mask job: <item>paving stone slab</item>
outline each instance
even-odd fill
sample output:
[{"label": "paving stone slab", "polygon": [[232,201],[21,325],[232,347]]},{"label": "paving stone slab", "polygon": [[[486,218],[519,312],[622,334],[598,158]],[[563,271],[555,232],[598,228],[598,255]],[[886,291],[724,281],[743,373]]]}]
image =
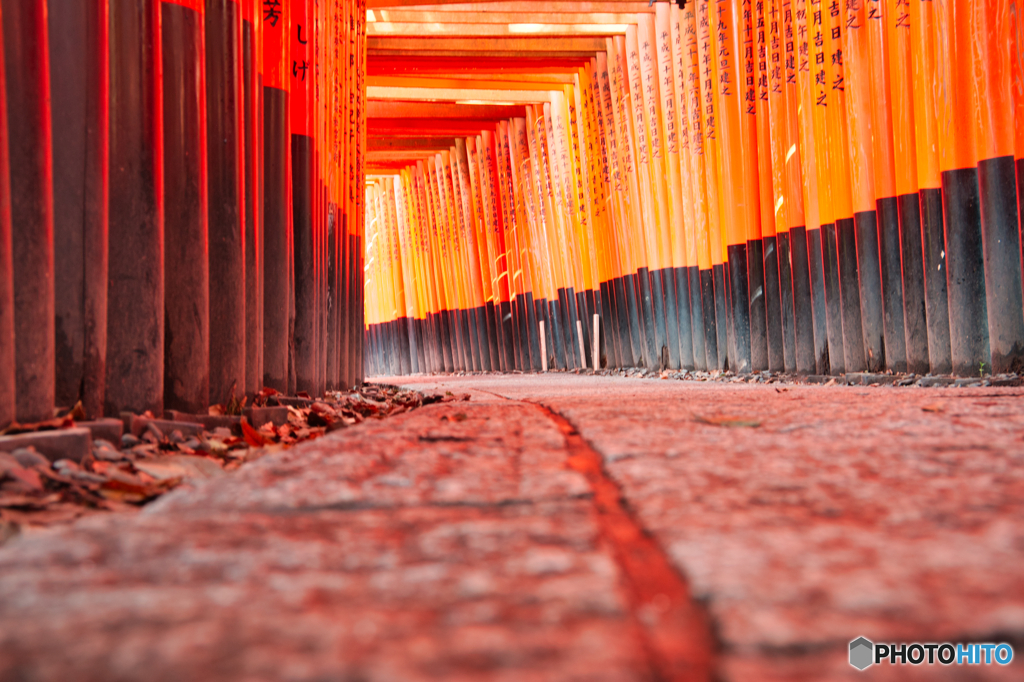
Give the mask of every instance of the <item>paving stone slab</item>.
[{"label": "paving stone slab", "polygon": [[[722,652],[718,666],[724,679],[828,680],[858,673],[846,662],[846,644],[861,634],[874,641],[1002,641],[1024,643],[1024,497],[1024,393],[1015,389],[724,385],[603,378],[516,378],[402,382],[435,390],[470,388],[542,403],[566,417],[605,459],[606,467],[644,527],[654,535],[711,613]],[[910,679],[1007,679],[1024,677],[1021,660],[1009,666],[916,669]],[[879,666],[871,674],[900,676]]]},{"label": "paving stone slab", "polygon": [[131,519],[96,518],[53,533],[16,540],[0,551],[0,679],[35,680],[362,680],[642,680],[644,665],[628,636],[627,613],[619,592],[617,567],[600,545],[588,502],[567,501],[487,508],[424,508],[275,514],[245,512],[205,515],[199,511],[178,518],[147,513]]},{"label": "paving stone slab", "polygon": [[385,420],[374,420],[260,459],[230,476],[183,486],[134,516],[110,515],[56,530],[19,537],[0,548],[0,680],[359,680],[389,682],[396,680],[649,680],[651,665],[622,584],[623,576],[599,530],[586,479],[567,468],[564,437],[539,408],[484,397],[482,401],[434,405]]},{"label": "paving stone slab", "polygon": [[0,452],[12,452],[17,449],[31,447],[52,461],[66,459],[78,462],[84,457],[91,452],[92,436],[90,430],[86,428],[77,427],[57,430],[31,432],[0,437]]},{"label": "paving stone slab", "polygon": [[149,508],[154,513],[200,504],[211,509],[274,509],[386,507],[424,505],[490,505],[584,496],[590,492],[584,477],[565,468],[564,440],[556,427],[533,405],[462,402],[428,406],[385,420],[371,420],[356,428],[337,431],[299,448],[259,460],[230,477],[208,485],[188,496],[170,493]]}]

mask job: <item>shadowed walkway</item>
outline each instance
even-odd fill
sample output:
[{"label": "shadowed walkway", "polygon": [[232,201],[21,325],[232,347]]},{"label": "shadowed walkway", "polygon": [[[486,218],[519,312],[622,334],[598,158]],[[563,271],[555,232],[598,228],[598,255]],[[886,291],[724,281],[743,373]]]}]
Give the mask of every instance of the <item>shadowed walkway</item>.
[{"label": "shadowed walkway", "polygon": [[470,393],[470,401],[433,405],[380,422],[370,422],[258,461],[231,476],[171,493],[136,516],[91,517],[72,526],[14,540],[0,549],[0,680],[643,680],[1020,679],[1022,666],[880,666],[860,674],[846,663],[846,643],[861,635],[877,641],[1024,641],[1024,439],[1024,403],[1021,389],[920,389],[737,385],[549,375],[403,378],[403,385]]}]

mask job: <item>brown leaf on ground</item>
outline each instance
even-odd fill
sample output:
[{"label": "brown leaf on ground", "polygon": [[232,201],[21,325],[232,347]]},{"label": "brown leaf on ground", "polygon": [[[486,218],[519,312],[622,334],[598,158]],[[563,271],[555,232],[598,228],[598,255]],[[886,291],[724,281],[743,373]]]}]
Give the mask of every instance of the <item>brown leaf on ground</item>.
[{"label": "brown leaf on ground", "polygon": [[74,427],[74,421],[70,416],[66,416],[32,423],[20,424],[17,422],[13,422],[0,432],[0,435],[10,435],[40,431],[55,430]]},{"label": "brown leaf on ground", "polygon": [[[164,434],[157,428],[146,429],[142,442],[118,451],[113,445],[98,445],[78,464],[65,460],[53,464],[44,460],[25,468],[12,456],[0,452],[0,525],[8,537],[22,527],[37,527],[69,522],[83,515],[108,511],[134,510],[184,482],[219,477],[249,462],[303,441],[315,439],[332,430],[353,425],[370,418],[383,418],[433,403],[469,400],[469,394],[426,395],[385,384],[366,384],[349,392],[330,392],[307,407],[287,406],[287,422],[279,427],[269,421],[256,428],[244,417],[230,429],[223,426],[207,430],[183,441],[182,434]],[[6,432],[17,433],[74,426],[72,416],[81,418],[79,405],[65,417],[31,424],[12,424]],[[249,397],[237,397],[232,389],[223,404],[210,406],[208,413],[215,416],[242,415]],[[277,391],[266,387],[252,399],[253,406],[278,406]],[[467,416],[460,412],[453,417],[458,422]],[[141,416],[151,420],[155,417],[148,411]]]},{"label": "brown leaf on ground", "polygon": [[922,407],[922,411],[928,412],[939,413],[945,411],[945,403],[931,403],[933,404],[926,405]]},{"label": "brown leaf on ground", "polygon": [[84,421],[88,419],[86,414],[81,400],[79,400],[68,414],[67,416],[74,420],[79,421]]},{"label": "brown leaf on ground", "polygon": [[39,510],[28,511],[9,509],[0,509],[0,519],[9,523],[14,523],[25,526],[43,526],[58,523],[72,521],[88,512],[88,510],[77,505],[71,504],[61,504]]},{"label": "brown leaf on ground", "polygon": [[252,427],[244,417],[240,422],[243,435],[243,437],[246,443],[253,447],[261,447],[271,442],[272,442],[261,433]]}]

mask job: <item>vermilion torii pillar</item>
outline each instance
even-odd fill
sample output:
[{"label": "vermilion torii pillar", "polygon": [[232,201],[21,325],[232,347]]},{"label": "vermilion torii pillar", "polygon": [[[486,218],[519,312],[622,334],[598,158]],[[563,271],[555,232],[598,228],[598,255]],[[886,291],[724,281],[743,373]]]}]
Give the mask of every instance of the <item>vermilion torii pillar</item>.
[{"label": "vermilion torii pillar", "polygon": [[245,392],[245,324],[246,302],[245,294],[244,195],[243,166],[244,162],[242,67],[242,20],[241,9],[237,0],[206,0],[206,70],[209,209],[210,315],[210,400],[218,403],[229,399],[233,391],[238,397]]},{"label": "vermilion torii pillar", "polygon": [[107,319],[109,104],[109,0],[49,4],[50,65],[53,135],[54,199],[55,319],[56,402],[60,406],[72,406],[81,399],[86,414],[94,417],[102,414],[105,383]]},{"label": "vermilion torii pillar", "polygon": [[288,183],[289,127],[289,105],[288,100],[289,64],[290,7],[287,0],[269,0],[262,5],[264,83],[262,88],[263,108],[262,148],[263,192],[263,232],[265,257],[263,261],[263,385],[285,393],[288,389],[290,268],[289,263],[289,230],[290,224]]},{"label": "vermilion torii pillar", "polygon": [[115,415],[121,410],[162,412],[163,402],[164,342],[164,241],[163,124],[161,63],[160,0],[112,0],[110,7],[110,156],[108,321],[105,413]]},{"label": "vermilion torii pillar", "polygon": [[204,414],[209,403],[210,375],[209,272],[208,251],[208,196],[204,36],[205,4],[200,0],[164,0],[162,4],[162,37],[165,45],[175,47],[163,50],[166,228],[166,287],[168,293],[165,304],[165,408]]},{"label": "vermilion torii pillar", "polygon": [[53,264],[53,197],[49,59],[45,0],[14,0],[5,4],[3,20],[9,133],[10,183],[14,282],[17,418],[20,422],[50,418],[54,403],[54,287]]},{"label": "vermilion torii pillar", "polygon": [[[8,129],[6,95],[5,57],[3,47],[3,31],[0,29],[0,426],[4,426],[15,419],[15,388],[16,384],[15,371],[14,303],[10,196],[10,172],[8,156]],[[2,22],[2,8],[0,8],[0,22]]]},{"label": "vermilion torii pillar", "polygon": [[295,309],[294,362],[297,391],[315,393],[317,384],[316,351],[317,346],[316,327],[317,310],[316,306],[313,221],[313,151],[311,131],[312,67],[311,9],[307,0],[289,0],[292,19],[291,35],[288,42],[291,53],[290,94],[292,181],[292,203],[293,217]]}]

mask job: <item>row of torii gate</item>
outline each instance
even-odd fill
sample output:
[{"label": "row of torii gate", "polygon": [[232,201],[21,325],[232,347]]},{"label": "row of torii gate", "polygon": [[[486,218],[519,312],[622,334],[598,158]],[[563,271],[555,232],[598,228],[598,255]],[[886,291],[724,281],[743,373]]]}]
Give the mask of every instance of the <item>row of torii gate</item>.
[{"label": "row of torii gate", "polygon": [[1020,370],[1024,343],[1020,224],[1024,154],[1024,65],[1017,14],[1008,2],[953,0],[692,0],[686,3],[521,1],[321,0],[4,0],[0,168],[0,423],[43,419],[81,399],[88,415],[179,409],[191,411],[263,388],[314,394],[360,382],[365,373],[632,366],[816,373],[883,370],[976,375]]},{"label": "row of torii gate", "polygon": [[372,8],[368,11],[368,171],[366,201],[368,368],[375,373],[633,366],[829,374],[889,371],[977,376],[1024,369],[1020,218],[1024,169],[1024,48],[1017,14],[1010,3],[957,0],[691,0],[684,2],[483,2]]}]

